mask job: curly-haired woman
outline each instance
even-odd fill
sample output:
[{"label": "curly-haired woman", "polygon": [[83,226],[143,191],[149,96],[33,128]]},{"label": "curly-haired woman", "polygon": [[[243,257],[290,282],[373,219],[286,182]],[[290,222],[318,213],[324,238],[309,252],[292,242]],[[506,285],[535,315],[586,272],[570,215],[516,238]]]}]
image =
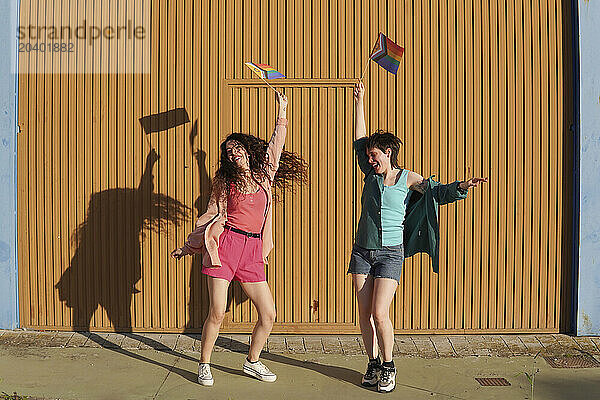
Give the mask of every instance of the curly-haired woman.
[{"label": "curly-haired woman", "polygon": [[244,372],[265,382],[273,382],[277,377],[258,359],[271,330],[276,316],[273,298],[265,276],[266,258],[273,247],[272,230],[272,189],[288,189],[294,182],[303,183],[307,182],[307,165],[300,156],[283,150],[287,127],[286,111],[288,103],[286,96],[278,92],[279,113],[274,132],[269,142],[250,135],[238,133],[230,134],[220,146],[220,164],[212,183],[212,193],[206,213],[198,218],[195,229],[189,236],[183,247],[172,251],[171,256],[178,259],[187,254],[203,254],[202,273],[207,274],[210,303],[209,312],[203,326],[198,382],[209,387],[214,382],[210,369],[210,358],[226,309],[228,288],[232,279],[240,282],[243,289],[258,311],[258,320],[253,330],[249,353],[243,366]]},{"label": "curly-haired woman", "polygon": [[434,272],[438,270],[438,255],[439,229],[437,221],[437,207],[466,197],[468,189],[488,180],[475,177],[463,182],[457,181],[447,185],[424,178],[417,173],[400,168],[397,160],[402,141],[390,132],[378,131],[367,137],[363,106],[364,86],[361,82],[354,88],[355,110],[355,139],[354,144],[359,166],[365,177],[361,199],[362,209],[348,271],[352,276],[359,307],[359,324],[366,351],[370,359],[361,384],[368,386],[377,386],[379,392],[389,392],[394,389],[396,371],[392,357],[394,338],[393,326],[389,316],[389,309],[397,287],[405,257],[409,257],[419,252],[427,252],[432,258]]}]

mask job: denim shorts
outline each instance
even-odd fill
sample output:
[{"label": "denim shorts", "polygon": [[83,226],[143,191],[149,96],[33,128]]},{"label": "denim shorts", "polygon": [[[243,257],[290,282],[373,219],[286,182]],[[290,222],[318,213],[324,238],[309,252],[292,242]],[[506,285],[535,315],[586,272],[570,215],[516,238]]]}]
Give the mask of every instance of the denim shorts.
[{"label": "denim shorts", "polygon": [[394,246],[384,246],[380,249],[374,250],[367,249],[354,245],[351,254],[349,266],[347,273],[354,274],[359,274],[370,275],[374,278],[387,278],[399,281],[404,259],[404,250],[402,244]]}]

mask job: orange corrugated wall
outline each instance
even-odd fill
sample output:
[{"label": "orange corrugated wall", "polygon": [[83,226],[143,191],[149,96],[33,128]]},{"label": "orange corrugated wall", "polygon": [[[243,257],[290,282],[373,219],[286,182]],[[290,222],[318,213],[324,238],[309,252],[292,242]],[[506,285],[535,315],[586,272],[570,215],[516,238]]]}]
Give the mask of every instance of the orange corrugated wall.
[{"label": "orange corrugated wall", "polygon": [[[19,81],[18,183],[19,187],[19,295],[21,324],[27,328],[68,330],[75,328],[175,332],[200,330],[208,307],[207,288],[197,260],[172,261],[168,252],[183,241],[207,196],[209,178],[215,171],[220,140],[233,130],[269,137],[274,126],[276,109],[274,95],[242,64],[246,61],[270,63],[289,77],[278,82],[290,99],[287,149],[300,153],[310,164],[310,185],[284,195],[274,212],[275,246],[267,273],[278,311],[274,332],[303,333],[358,333],[356,308],[351,282],[345,272],[359,212],[362,178],[352,155],[353,121],[352,87],[380,30],[407,49],[396,78],[372,63],[365,78],[367,129],[384,128],[396,133],[405,142],[400,160],[406,168],[447,182],[473,175],[489,177],[489,183],[471,193],[466,201],[440,208],[441,244],[440,274],[433,274],[426,256],[407,259],[391,311],[396,332],[558,332],[569,323],[571,265],[572,73],[571,1],[303,1],[222,1],[153,1],[150,74],[21,74]],[[140,229],[140,220],[152,213],[153,204],[141,203],[138,188],[149,150],[138,118],[179,107],[187,109],[191,122],[149,137],[160,158],[151,172],[154,192],[190,208],[187,221],[178,229],[171,225],[161,233]],[[86,17],[100,2],[21,1],[21,25],[40,24],[53,15],[68,12],[72,21]],[[249,332],[257,313],[234,284],[223,332]],[[77,226],[84,222],[91,198],[93,206],[82,243],[71,240]]]}]

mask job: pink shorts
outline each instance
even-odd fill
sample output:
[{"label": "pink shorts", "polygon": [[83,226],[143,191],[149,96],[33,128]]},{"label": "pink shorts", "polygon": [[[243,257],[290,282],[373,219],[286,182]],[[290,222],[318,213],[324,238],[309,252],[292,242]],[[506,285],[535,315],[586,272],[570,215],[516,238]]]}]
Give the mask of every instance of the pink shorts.
[{"label": "pink shorts", "polygon": [[222,267],[211,268],[203,266],[202,273],[212,277],[225,279],[228,281],[236,280],[242,282],[259,282],[266,281],[265,268],[264,262],[262,256],[262,238],[247,237],[246,235],[225,229],[220,236],[218,252]]}]

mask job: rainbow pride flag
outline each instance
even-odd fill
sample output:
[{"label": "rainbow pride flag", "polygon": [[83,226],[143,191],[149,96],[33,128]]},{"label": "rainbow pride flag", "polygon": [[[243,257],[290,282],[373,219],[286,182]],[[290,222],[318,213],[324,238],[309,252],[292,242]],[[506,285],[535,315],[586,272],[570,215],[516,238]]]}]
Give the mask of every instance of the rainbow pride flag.
[{"label": "rainbow pride flag", "polygon": [[253,72],[257,74],[260,78],[268,80],[271,79],[285,78],[285,75],[284,75],[269,65],[267,64],[258,64],[247,62],[244,64],[249,67]]},{"label": "rainbow pride flag", "polygon": [[379,37],[370,58],[390,73],[396,74],[405,49],[398,45],[388,38],[383,33],[379,33]]}]

